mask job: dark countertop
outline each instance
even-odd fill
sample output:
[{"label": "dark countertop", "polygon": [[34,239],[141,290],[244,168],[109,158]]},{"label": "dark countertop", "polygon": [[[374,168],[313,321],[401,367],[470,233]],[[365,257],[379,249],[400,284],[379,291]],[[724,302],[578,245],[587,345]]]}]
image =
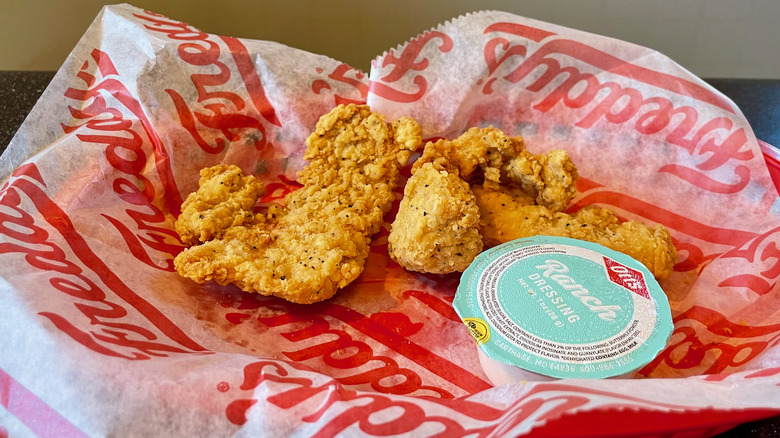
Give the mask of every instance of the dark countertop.
[{"label": "dark countertop", "polygon": [[11,139],[51,80],[56,72],[10,71],[0,71],[0,152],[4,151]]},{"label": "dark countertop", "polygon": [[[732,99],[742,111],[749,122],[758,138],[770,144],[780,147],[780,80],[722,79],[706,79],[710,84]],[[4,151],[16,131],[53,77],[55,72],[9,71],[0,71],[0,152]],[[744,424],[723,434],[716,438],[731,438],[750,437],[765,438],[780,437],[780,415],[763,420]]]}]

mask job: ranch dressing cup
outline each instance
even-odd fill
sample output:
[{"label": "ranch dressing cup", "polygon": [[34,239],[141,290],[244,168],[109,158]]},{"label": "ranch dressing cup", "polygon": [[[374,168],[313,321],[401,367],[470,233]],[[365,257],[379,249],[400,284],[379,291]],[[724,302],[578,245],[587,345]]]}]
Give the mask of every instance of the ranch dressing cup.
[{"label": "ranch dressing cup", "polygon": [[637,260],[597,244],[568,238],[544,236],[538,236],[511,241],[490,249],[479,255],[463,274],[453,304],[456,311],[477,341],[481,363],[488,377],[494,385],[520,380],[547,380],[561,378],[594,378],[629,377],[653,359],[665,346],[673,329],[668,299],[650,272]]}]

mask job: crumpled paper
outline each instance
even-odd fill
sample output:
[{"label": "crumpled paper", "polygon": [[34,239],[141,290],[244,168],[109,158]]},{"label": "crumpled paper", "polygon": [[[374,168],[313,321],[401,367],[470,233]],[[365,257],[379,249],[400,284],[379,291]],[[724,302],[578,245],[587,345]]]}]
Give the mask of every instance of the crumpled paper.
[{"label": "crumpled paper", "polygon": [[[332,59],[275,43],[206,34],[188,25],[126,4],[105,7],[63,65],[0,160],[0,298],[0,436],[48,435],[69,436],[442,436],[487,435],[592,436],[608,428],[616,434],[705,436],[780,412],[779,198],[757,140],[733,102],[661,54],[632,44],[492,10],[455,18],[375,58],[368,75]],[[264,203],[275,202],[297,187],[294,174],[303,166],[304,141],[319,117],[339,103],[366,103],[389,119],[410,115],[422,125],[425,138],[454,137],[470,127],[492,125],[523,137],[533,153],[559,148],[569,150],[582,176],[572,210],[592,203],[612,208],[623,218],[667,225],[681,255],[673,275],[661,283],[670,298],[676,328],[666,349],[633,380],[567,380],[491,386],[479,366],[475,344],[450,305],[460,276],[410,274],[388,259],[386,252],[387,223],[374,239],[364,275],[331,300],[306,307],[213,284],[198,285],[174,273],[171,260],[183,248],[172,228],[183,198],[197,187],[198,169],[218,163],[236,164],[268,184]]]}]

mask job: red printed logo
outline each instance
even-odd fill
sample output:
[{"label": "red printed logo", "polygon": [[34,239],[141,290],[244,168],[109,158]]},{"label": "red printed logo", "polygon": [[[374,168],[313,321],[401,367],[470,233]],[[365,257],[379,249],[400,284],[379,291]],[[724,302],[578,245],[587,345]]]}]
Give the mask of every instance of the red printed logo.
[{"label": "red printed logo", "polygon": [[[580,112],[573,126],[587,129],[599,123],[632,124],[635,131],[642,135],[654,135],[671,145],[679,147],[693,158],[691,165],[671,164],[660,167],[659,172],[670,174],[700,188],[714,193],[729,194],[743,190],[751,179],[751,170],[744,164],[756,158],[743,125],[737,121],[731,104],[705,87],[694,82],[627,62],[608,53],[582,43],[565,39],[549,39],[554,34],[508,23],[497,23],[486,28],[485,33],[494,36],[484,47],[484,56],[489,75],[484,80],[483,94],[491,94],[499,88],[514,88],[520,86],[530,92],[545,96],[531,106],[534,110],[545,113],[559,105]],[[706,120],[695,106],[676,105],[675,100],[660,95],[644,96],[645,85],[709,105],[711,111],[720,111],[723,115]],[[615,80],[604,80],[587,70],[594,68],[608,72]],[[539,42],[549,40],[535,49],[527,41]],[[541,67],[543,74],[535,74]]]},{"label": "red printed logo", "polygon": [[[143,110],[141,104],[122,83],[117,70],[108,54],[95,48],[91,53],[92,60],[86,60],[76,76],[82,83],[69,87],[63,95],[74,102],[68,108],[72,119],[68,124],[62,123],[61,127],[64,133],[73,134],[83,143],[102,145],[105,149],[105,160],[113,168],[114,172],[106,172],[105,177],[110,179],[110,186],[119,199],[129,207],[124,210],[130,220],[106,214],[102,215],[119,231],[133,256],[147,265],[160,270],[173,271],[173,257],[182,250],[178,235],[167,224],[166,210],[177,216],[182,201],[170,164],[170,156]],[[148,158],[153,156],[157,176],[162,186],[159,190],[147,167]]]},{"label": "red printed logo", "polygon": [[204,70],[190,75],[192,85],[197,92],[197,100],[192,101],[175,89],[165,89],[175,107],[181,123],[203,151],[212,154],[222,153],[233,142],[246,140],[258,150],[273,146],[270,141],[272,137],[267,130],[282,126],[274,108],[268,99],[256,68],[247,49],[239,39],[231,37],[219,37],[227,47],[234,66],[240,76],[248,99],[237,93],[231,81],[232,72],[218,43],[214,42],[211,35],[201,32],[185,23],[170,20],[160,15],[147,12],[147,15],[133,14],[134,17],[144,21],[147,30],[164,34],[171,40],[180,41],[177,52],[183,62]]},{"label": "red printed logo", "polygon": [[633,269],[607,257],[603,257],[605,264],[609,280],[614,283],[627,289],[647,299],[650,299],[649,291],[642,272]]},{"label": "red printed logo", "polygon": [[[56,311],[40,311],[39,315],[48,319],[55,327],[92,351],[110,356],[134,360],[143,360],[183,353],[210,354],[207,350],[192,339],[154,305],[135,290],[90,247],[89,240],[79,232],[67,212],[48,195],[46,182],[34,163],[21,166],[13,173],[12,177],[0,190],[0,253],[6,261],[11,253],[22,257],[42,281],[36,293],[49,295],[57,302],[72,305],[78,312],[68,311],[63,306]],[[24,203],[30,203],[38,212],[27,211]]]},{"label": "red printed logo", "polygon": [[[302,342],[301,348],[279,348],[286,358],[296,363],[305,363],[328,375],[334,375],[335,380],[348,385],[369,385],[374,391],[393,394],[411,394],[451,399],[458,395],[442,387],[447,386],[459,394],[479,392],[490,387],[487,382],[445,357],[409,339],[420,330],[423,325],[398,312],[380,312],[367,316],[353,309],[333,303],[319,303],[308,306],[304,309],[276,299],[260,298],[254,294],[244,294],[236,310],[275,309],[283,313],[255,318],[266,327],[278,330],[280,336],[294,344]],[[451,321],[460,322],[446,303],[422,291],[409,290],[403,296],[413,297]],[[231,312],[224,316],[229,321],[238,325],[253,316],[243,312]],[[393,352],[393,354],[378,354],[376,350]],[[441,311],[446,306],[448,311]]]},{"label": "red printed logo", "polygon": [[[324,93],[324,90],[330,90],[333,92],[336,105],[343,104],[364,104],[368,93],[368,84],[364,80],[365,74],[352,68],[346,64],[342,63],[326,77],[330,80],[318,79],[311,84],[312,90],[316,94]],[[348,90],[350,86],[353,92],[355,89],[359,94],[360,98],[358,99],[347,97],[345,91],[336,89],[341,85],[346,85]],[[318,67],[316,72],[321,73],[325,70]],[[350,73],[353,77],[348,76]]]},{"label": "red printed logo", "polygon": [[391,101],[406,103],[417,101],[426,93],[428,85],[427,79],[422,75],[415,75],[411,81],[418,88],[413,91],[403,91],[387,84],[396,83],[409,74],[410,71],[423,71],[429,67],[429,60],[424,54],[424,49],[429,42],[436,40],[440,41],[438,48],[439,52],[446,53],[453,49],[454,43],[449,36],[440,31],[427,32],[411,41],[397,57],[395,51],[391,51],[383,60],[381,67],[392,66],[392,70],[377,81],[371,81],[368,90],[376,95]]},{"label": "red printed logo", "polygon": [[[266,409],[272,405],[283,410],[290,410],[300,419],[294,427],[308,436],[328,437],[341,436],[346,429],[365,436],[414,435],[427,435],[432,428],[441,432],[437,436],[457,437],[468,436],[514,436],[520,432],[521,424],[542,423],[558,418],[564,413],[577,409],[587,410],[600,406],[621,404],[633,409],[669,409],[678,406],[643,399],[629,395],[571,385],[563,382],[536,382],[516,398],[511,396],[499,407],[470,398],[442,399],[432,397],[415,398],[348,389],[338,382],[312,372],[297,364],[270,360],[262,360],[245,365],[243,372],[243,380],[239,387],[241,393],[225,407],[225,416],[233,424],[243,426],[250,421],[251,408],[257,404]],[[216,389],[232,391],[221,382]],[[265,399],[255,398],[259,394],[268,394]],[[263,421],[275,421],[275,416]]]}]

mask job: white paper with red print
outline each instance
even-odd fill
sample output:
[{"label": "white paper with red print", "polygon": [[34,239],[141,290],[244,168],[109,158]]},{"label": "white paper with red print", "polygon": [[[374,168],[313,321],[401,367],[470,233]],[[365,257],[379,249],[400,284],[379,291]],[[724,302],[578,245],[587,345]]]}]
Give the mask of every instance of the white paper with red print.
[{"label": "white paper with red print", "polygon": [[[683,433],[705,436],[745,421],[780,413],[780,204],[757,141],[737,107],[708,85],[660,54],[638,46],[500,12],[475,13],[452,20],[375,59],[369,76],[337,61],[273,43],[206,34],[179,22],[128,5],[106,7],[72,52],[0,160],[0,298],[0,435],[113,436],[397,436],[492,436],[524,434],[585,436],[607,427],[624,434]],[[532,153],[565,147],[583,175],[573,209],[593,203],[613,208],[623,217],[668,226],[681,255],[673,275],[662,283],[670,297],[676,328],[667,348],[633,380],[528,382],[493,388],[479,366],[474,342],[450,305],[459,277],[411,274],[390,261],[386,253],[387,225],[375,238],[363,276],[328,302],[302,306],[213,284],[199,285],[174,273],[171,260],[182,248],[172,226],[183,198],[196,188],[199,168],[230,162],[261,178],[270,188],[263,202],[273,202],[296,188],[294,173],[303,166],[304,141],[320,116],[339,103],[366,102],[390,119],[405,115],[420,121],[426,138],[453,137],[472,126],[493,125],[523,137]]]}]

